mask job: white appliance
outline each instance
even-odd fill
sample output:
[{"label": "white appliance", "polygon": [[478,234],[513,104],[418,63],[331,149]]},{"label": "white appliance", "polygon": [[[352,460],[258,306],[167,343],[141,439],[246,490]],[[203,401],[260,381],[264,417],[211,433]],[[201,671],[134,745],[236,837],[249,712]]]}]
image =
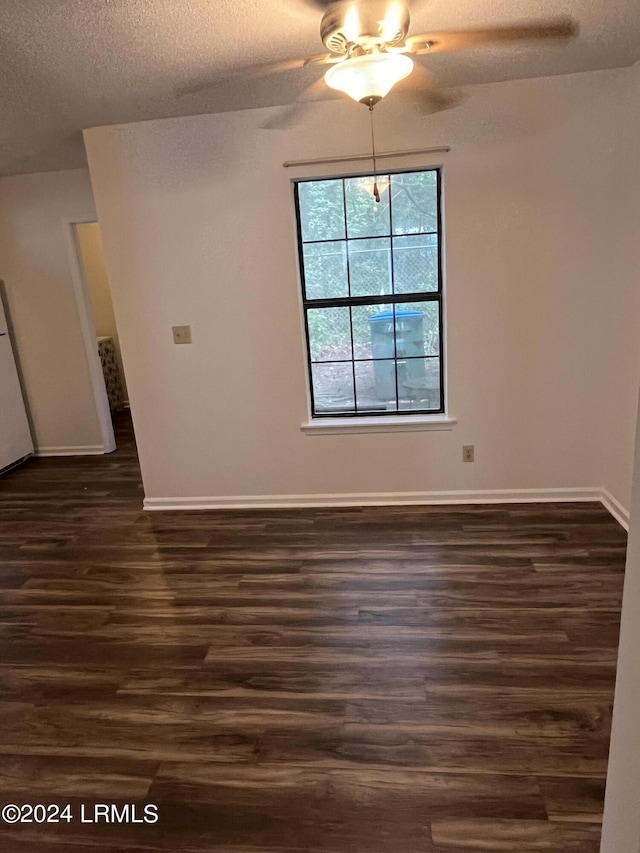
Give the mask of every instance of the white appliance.
[{"label": "white appliance", "polygon": [[0,472],[32,453],[34,449],[23,400],[5,314],[1,299],[0,302]]}]

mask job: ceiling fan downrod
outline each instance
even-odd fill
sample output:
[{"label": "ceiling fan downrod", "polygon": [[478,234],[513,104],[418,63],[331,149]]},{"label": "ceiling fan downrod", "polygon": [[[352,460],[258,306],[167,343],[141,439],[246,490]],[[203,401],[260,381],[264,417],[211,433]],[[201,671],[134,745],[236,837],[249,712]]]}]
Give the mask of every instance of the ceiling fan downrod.
[{"label": "ceiling fan downrod", "polygon": [[378,204],[380,201],[380,194],[377,182],[377,168],[375,142],[374,130],[373,113],[374,107],[379,99],[370,98],[368,106],[370,118],[372,153],[373,175],[374,180],[373,189],[373,196]]}]

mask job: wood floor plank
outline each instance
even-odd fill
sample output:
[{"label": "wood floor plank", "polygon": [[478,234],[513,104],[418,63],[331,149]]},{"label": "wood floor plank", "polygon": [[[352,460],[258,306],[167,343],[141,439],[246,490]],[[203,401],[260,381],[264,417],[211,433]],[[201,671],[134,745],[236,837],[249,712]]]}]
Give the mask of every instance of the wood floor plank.
[{"label": "wood floor plank", "polygon": [[17,754],[4,754],[0,763],[0,790],[12,792],[16,799],[23,800],[25,796],[59,800],[67,796],[73,798],[102,796],[114,799],[130,798],[134,800],[146,797],[159,767],[158,763],[136,759],[114,760],[110,758],[72,758]]},{"label": "wood floor plank", "polygon": [[591,824],[570,824],[535,821],[497,820],[470,820],[443,821],[436,820],[432,823],[433,853],[475,853],[480,850],[484,853],[539,853],[539,851],[562,851],[562,853],[598,853],[600,845],[600,828]]},{"label": "wood floor plank", "polygon": [[573,778],[569,779],[556,777],[546,778],[539,778],[541,792],[545,802],[548,816],[553,821],[585,822],[602,823],[602,806],[605,790],[605,779],[587,778],[588,779]]},{"label": "wood floor plank", "polygon": [[340,730],[303,733],[296,731],[266,731],[261,742],[260,755],[264,760],[298,766],[325,768],[331,766],[343,768],[364,765],[379,767],[391,766],[440,772],[451,772],[550,775],[554,773],[571,776],[602,777],[607,771],[608,741],[600,735],[583,734],[543,735],[534,736],[496,727],[492,730],[458,727],[423,727],[419,732],[413,727],[347,724]]}]

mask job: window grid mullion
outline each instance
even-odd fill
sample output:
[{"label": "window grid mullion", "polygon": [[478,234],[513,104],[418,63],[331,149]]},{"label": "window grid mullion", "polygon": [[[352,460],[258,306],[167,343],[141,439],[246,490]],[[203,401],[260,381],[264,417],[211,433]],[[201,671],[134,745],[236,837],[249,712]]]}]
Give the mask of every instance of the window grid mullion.
[{"label": "window grid mullion", "polygon": [[351,339],[351,350],[352,356],[351,361],[353,381],[354,405],[354,409],[357,414],[358,410],[357,396],[356,383],[355,358],[353,328],[352,308],[349,306],[350,329]]},{"label": "window grid mullion", "polygon": [[347,208],[346,203],[346,192],[345,179],[343,178],[341,182],[342,186],[343,213],[344,221],[344,228],[345,238],[344,238],[346,262],[346,267],[348,291],[348,297],[351,298],[350,265],[349,251],[348,234]]},{"label": "window grid mullion", "polygon": [[442,287],[442,218],[441,193],[441,173],[439,169],[436,174],[436,210],[438,233],[437,245],[438,277],[438,293],[440,297],[438,304],[438,314],[439,318],[438,331],[439,338],[438,342],[439,360],[439,387],[440,391],[439,408],[444,412],[444,329]]},{"label": "window grid mullion", "polygon": [[[345,180],[343,177],[342,182],[343,213],[344,221],[346,267],[349,301],[352,296],[351,289],[350,266],[350,259],[348,235],[348,229],[346,199],[346,189]],[[350,303],[348,307],[349,314],[350,330],[351,352],[352,356],[351,363],[353,398],[354,412],[357,413],[356,384],[354,354],[354,343],[353,332],[352,311]]]},{"label": "window grid mullion", "polygon": [[395,295],[389,294],[383,294],[382,296],[342,297],[312,300],[302,300],[306,309],[319,308],[378,305],[391,304],[399,304],[411,302],[440,302],[442,294],[437,291],[428,291],[426,292],[415,292]]},{"label": "window grid mullion", "polygon": [[[396,331],[396,303],[392,302],[393,339],[394,359],[393,363],[394,367],[395,392],[396,402],[396,411],[400,410],[399,403],[398,370],[397,336]],[[389,175],[388,191],[389,193],[389,211],[390,251],[391,281],[392,293],[395,298],[395,286],[393,248],[393,241],[392,237],[393,227],[392,191],[391,186],[391,176]]]},{"label": "window grid mullion", "polygon": [[[311,364],[325,364],[338,363],[345,364],[350,363],[352,359],[339,359],[332,358],[328,359],[312,359]],[[392,357],[387,358],[358,358],[352,360],[357,363],[363,363],[387,361],[393,361]],[[404,358],[407,360],[421,360],[438,359],[440,355],[426,355],[424,356],[408,356]]]},{"label": "window grid mullion", "polygon": [[333,243],[344,242],[345,240],[356,241],[361,241],[375,239],[382,239],[395,236],[399,237],[408,236],[414,236],[418,237],[423,236],[438,236],[438,231],[420,231],[406,234],[385,234],[361,237],[355,237],[335,238],[316,240],[302,240],[303,246],[327,243]]}]

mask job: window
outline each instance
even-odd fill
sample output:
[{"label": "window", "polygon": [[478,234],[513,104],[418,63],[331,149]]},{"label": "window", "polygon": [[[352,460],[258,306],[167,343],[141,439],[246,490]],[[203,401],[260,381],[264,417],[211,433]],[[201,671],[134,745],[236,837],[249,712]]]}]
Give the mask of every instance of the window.
[{"label": "window", "polygon": [[313,418],[444,413],[441,248],[440,171],[433,169],[377,176],[381,202],[374,200],[372,176],[297,181],[295,192],[304,315]]}]

